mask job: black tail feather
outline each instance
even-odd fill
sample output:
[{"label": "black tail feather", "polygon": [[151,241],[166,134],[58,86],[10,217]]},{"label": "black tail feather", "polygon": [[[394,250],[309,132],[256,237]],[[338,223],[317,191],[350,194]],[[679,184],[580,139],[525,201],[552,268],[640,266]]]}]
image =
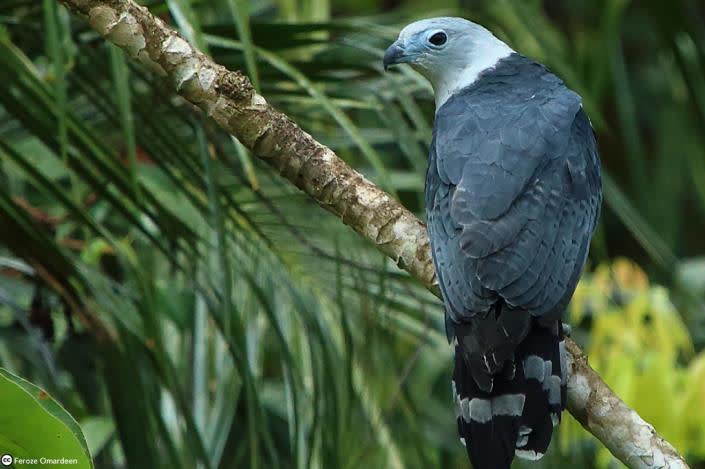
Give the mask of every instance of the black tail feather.
[{"label": "black tail feather", "polygon": [[[457,345],[453,381],[454,396],[458,410],[458,431],[475,469],[509,469],[515,455],[527,459],[539,459],[546,451],[550,443],[554,427],[560,420],[561,413],[565,406],[565,362],[562,331],[560,327],[544,328],[534,321],[527,335],[514,351],[513,359],[508,360],[496,374],[489,376],[482,370],[472,370],[477,366],[476,351],[463,349],[465,341]],[[475,379],[478,375],[483,378],[479,384]],[[492,383],[487,387],[487,379]]]}]

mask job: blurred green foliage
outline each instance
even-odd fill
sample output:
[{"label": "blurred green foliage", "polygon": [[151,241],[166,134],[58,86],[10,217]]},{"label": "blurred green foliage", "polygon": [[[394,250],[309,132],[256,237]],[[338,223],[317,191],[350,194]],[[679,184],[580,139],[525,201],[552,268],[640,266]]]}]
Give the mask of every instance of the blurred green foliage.
[{"label": "blurred green foliage", "polygon": [[[43,386],[78,419],[99,468],[362,467],[466,467],[466,458],[456,436],[450,394],[450,349],[444,341],[440,303],[381,255],[275,175],[149,73],[133,63],[52,0],[2,0],[0,12],[0,365]],[[415,18],[457,13],[487,25],[518,50],[547,64],[581,94],[598,133],[604,168],[606,202],[590,265],[602,265],[581,284],[572,311],[575,337],[589,348],[592,362],[614,388],[697,465],[705,464],[703,381],[705,242],[705,33],[703,5],[695,1],[555,0],[468,0],[433,3],[410,0],[144,0],[144,4],[227,67],[246,71],[267,99],[370,178],[388,189],[419,215],[433,109],[429,85],[409,69],[383,75],[380,57],[403,25]],[[537,467],[603,467],[614,463],[573,422],[564,424],[557,443]],[[618,261],[620,255],[634,260],[647,274]],[[625,283],[619,275],[642,279]],[[662,287],[648,287],[647,276]]]},{"label": "blurred green foliage", "polygon": [[[705,352],[694,353],[693,342],[678,312],[669,299],[668,291],[663,287],[650,284],[644,272],[631,262],[618,258],[613,264],[597,266],[594,273],[583,277],[570,306],[570,324],[589,332],[587,352],[591,364],[619,396],[643,418],[654,426],[664,438],[685,454],[702,459],[705,455],[705,416],[701,409],[705,408]],[[591,437],[575,420],[571,419],[561,426],[563,449],[567,451],[570,442]],[[600,448],[597,459],[599,467],[608,467],[613,458],[606,449]]]}]

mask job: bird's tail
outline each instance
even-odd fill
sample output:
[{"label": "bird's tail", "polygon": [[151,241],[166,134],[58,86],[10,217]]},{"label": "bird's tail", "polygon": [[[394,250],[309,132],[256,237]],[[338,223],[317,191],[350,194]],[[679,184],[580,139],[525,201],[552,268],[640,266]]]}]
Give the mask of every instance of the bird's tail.
[{"label": "bird's tail", "polygon": [[492,377],[490,391],[484,391],[479,387],[470,369],[475,363],[462,348],[462,341],[456,347],[453,383],[454,398],[458,407],[457,418],[459,434],[475,469],[509,469],[515,455],[521,458],[535,460],[541,458],[548,448],[554,427],[558,425],[562,412],[566,404],[566,369],[563,336],[560,324],[555,328],[544,328],[534,321],[527,335],[514,351],[514,360],[508,360],[500,371]]}]

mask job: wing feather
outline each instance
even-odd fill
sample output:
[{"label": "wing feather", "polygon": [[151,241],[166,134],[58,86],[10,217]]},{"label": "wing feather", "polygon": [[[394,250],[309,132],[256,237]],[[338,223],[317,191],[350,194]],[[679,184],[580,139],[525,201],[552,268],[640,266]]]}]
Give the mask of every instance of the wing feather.
[{"label": "wing feather", "polygon": [[557,81],[539,90],[511,90],[526,95],[504,100],[512,104],[508,108],[498,101],[491,105],[476,96],[449,100],[438,114],[434,132],[426,193],[429,226],[434,244],[434,259],[449,314],[454,321],[461,322],[479,313],[484,314],[499,300],[536,316],[551,312],[571,295],[584,264],[600,201],[599,168],[595,141],[578,96]]}]

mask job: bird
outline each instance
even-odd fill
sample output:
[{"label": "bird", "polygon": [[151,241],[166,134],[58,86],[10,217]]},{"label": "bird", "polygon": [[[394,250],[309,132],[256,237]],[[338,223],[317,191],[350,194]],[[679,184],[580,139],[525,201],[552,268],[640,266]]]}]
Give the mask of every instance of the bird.
[{"label": "bird", "polygon": [[437,278],[444,303],[446,336],[454,348],[452,387],[459,436],[475,469],[509,469],[515,457],[538,461],[546,452],[567,400],[567,373],[565,337],[569,329],[563,322],[564,313],[585,267],[591,240],[600,214],[602,199],[599,153],[596,138],[580,96],[543,65],[513,50],[486,28],[463,18],[443,17],[419,20],[405,27],[383,55],[383,68],[406,63],[432,83],[435,100],[435,113],[424,193],[427,226]]}]

